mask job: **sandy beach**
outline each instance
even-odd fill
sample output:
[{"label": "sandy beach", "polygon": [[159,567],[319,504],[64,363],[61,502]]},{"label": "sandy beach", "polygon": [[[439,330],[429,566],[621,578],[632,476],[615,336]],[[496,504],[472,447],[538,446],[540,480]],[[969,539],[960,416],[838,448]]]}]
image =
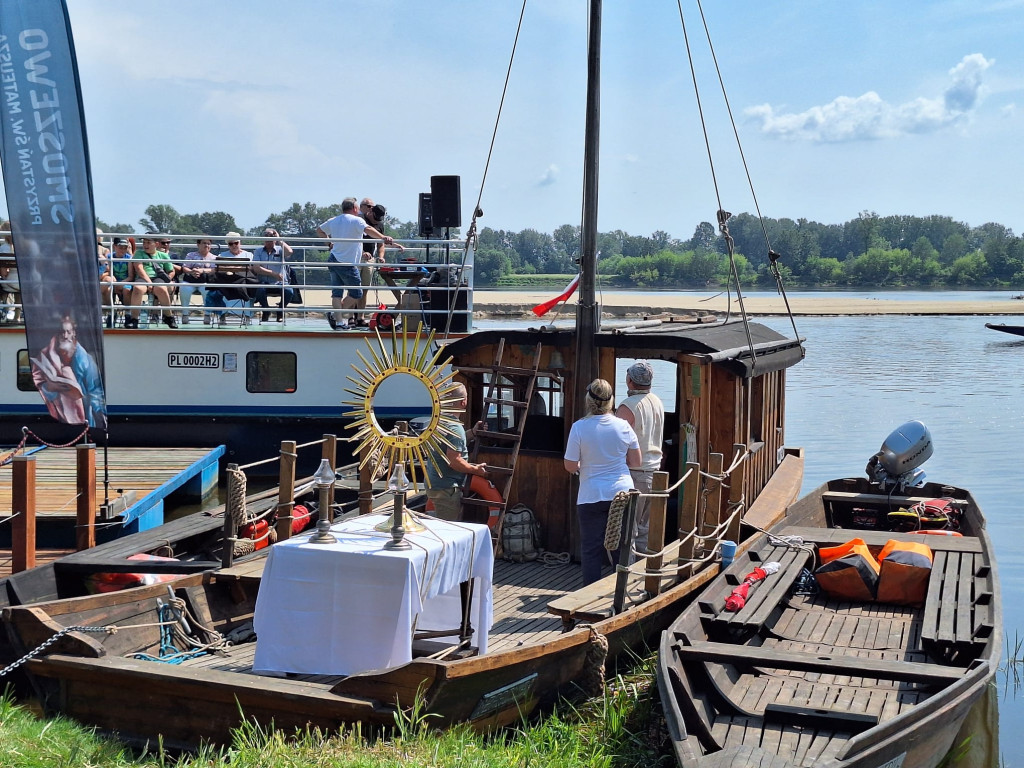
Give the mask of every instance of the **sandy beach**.
[{"label": "sandy beach", "polygon": [[[847,298],[840,294],[824,294],[813,298],[790,298],[789,303],[794,315],[808,316],[875,315],[1024,315],[1024,300],[1004,299],[999,300],[913,301],[879,298]],[[616,317],[655,315],[665,313],[688,315],[707,314],[723,314],[729,309],[726,295],[704,294],[690,292],[677,294],[665,293],[652,298],[648,293],[641,298],[650,305],[638,306],[636,302],[638,297],[627,292],[605,292],[598,297],[603,301],[603,314]],[[509,316],[532,315],[531,307],[551,298],[555,291],[489,291],[477,289],[474,300],[474,311],[493,316]],[[744,298],[744,306],[749,314],[765,316],[786,314],[786,306],[781,296],[765,297]],[[572,298],[562,312],[574,311],[576,297]],[[733,313],[739,311],[734,294],[732,300]]]}]

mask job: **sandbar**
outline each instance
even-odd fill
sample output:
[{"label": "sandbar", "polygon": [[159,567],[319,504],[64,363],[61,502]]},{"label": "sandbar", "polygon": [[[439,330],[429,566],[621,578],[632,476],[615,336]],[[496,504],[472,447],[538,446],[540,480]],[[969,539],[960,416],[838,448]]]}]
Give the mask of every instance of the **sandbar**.
[{"label": "sandbar", "polygon": [[[911,300],[845,297],[841,294],[824,293],[819,297],[788,297],[789,308],[795,316],[882,315],[1024,315],[1024,300],[1014,299],[1008,294],[1006,299],[948,300],[937,297],[931,300]],[[680,292],[636,295],[625,291],[605,292],[598,295],[604,315],[616,317],[638,317],[663,314],[691,315],[712,314],[719,315],[729,311],[729,298],[723,293]],[[487,316],[502,317],[532,316],[531,308],[558,293],[550,290],[495,291],[477,289],[474,298],[474,311]],[[744,298],[744,308],[748,314],[766,316],[787,314],[786,301],[780,296],[760,296]],[[575,296],[560,310],[563,315],[575,313]],[[735,315],[740,310],[734,293],[730,308]]]}]

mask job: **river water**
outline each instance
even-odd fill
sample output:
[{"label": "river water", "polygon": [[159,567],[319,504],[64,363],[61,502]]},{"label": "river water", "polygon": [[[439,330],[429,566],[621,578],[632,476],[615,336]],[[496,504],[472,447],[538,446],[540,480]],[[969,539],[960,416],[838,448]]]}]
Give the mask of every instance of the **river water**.
[{"label": "river water", "polygon": [[[995,546],[1003,599],[1003,621],[1008,645],[998,680],[999,751],[1006,766],[1024,766],[1024,693],[1016,691],[1015,665],[1007,663],[1024,637],[1024,600],[1020,601],[1024,579],[1024,481],[1020,448],[1024,425],[1024,339],[985,328],[985,321],[1002,321],[978,316],[863,316],[797,318],[797,332],[806,339],[807,359],[788,371],[786,445],[805,448],[805,492],[831,478],[862,475],[865,465],[891,431],[911,418],[922,421],[931,431],[936,453],[923,467],[929,480],[970,488],[985,513]],[[793,333],[787,317],[759,320],[783,334]],[[899,297],[914,300],[939,297],[934,293],[907,292]],[[671,403],[675,393],[662,383],[660,395]],[[659,376],[656,364],[655,389],[670,376]],[[616,378],[624,381],[625,362]],[[980,298],[980,294],[970,293],[964,299]]]}]

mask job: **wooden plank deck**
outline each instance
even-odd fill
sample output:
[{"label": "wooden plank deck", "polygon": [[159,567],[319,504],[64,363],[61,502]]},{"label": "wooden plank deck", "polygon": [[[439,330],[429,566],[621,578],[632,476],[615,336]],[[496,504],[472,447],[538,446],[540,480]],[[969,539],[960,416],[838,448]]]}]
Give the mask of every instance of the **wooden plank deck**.
[{"label": "wooden plank deck", "polygon": [[[109,485],[111,499],[134,490],[139,500],[219,449],[203,448],[108,448]],[[47,448],[31,453],[36,463],[36,492],[37,518],[66,516],[74,519],[77,494],[76,479],[76,450]],[[10,464],[0,468],[0,525],[11,516],[12,492],[12,472]],[[96,451],[97,514],[104,501],[104,470],[102,449]]]}]

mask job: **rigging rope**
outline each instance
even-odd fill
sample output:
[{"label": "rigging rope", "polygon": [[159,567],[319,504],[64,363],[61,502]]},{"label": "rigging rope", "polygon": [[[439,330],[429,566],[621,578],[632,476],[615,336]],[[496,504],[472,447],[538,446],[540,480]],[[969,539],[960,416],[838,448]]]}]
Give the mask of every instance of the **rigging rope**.
[{"label": "rigging rope", "polygon": [[[701,0],[696,1],[725,107],[736,143],[738,154],[745,174],[766,246],[769,263],[768,267],[776,281],[777,287],[783,298],[794,335],[798,337],[794,316],[785,291],[777,264],[780,255],[772,248],[753,182],[713,43]],[[687,51],[687,55],[694,87],[718,209],[717,217],[720,231],[726,242],[733,281],[736,286],[737,300],[751,350],[752,366],[757,363],[753,353],[753,345],[750,335],[747,316],[740,287],[734,251],[734,242],[726,224],[731,215],[723,206],[712,153],[690,44],[681,0],[677,0],[677,6]],[[725,323],[731,315],[731,295],[729,293]]]}]

